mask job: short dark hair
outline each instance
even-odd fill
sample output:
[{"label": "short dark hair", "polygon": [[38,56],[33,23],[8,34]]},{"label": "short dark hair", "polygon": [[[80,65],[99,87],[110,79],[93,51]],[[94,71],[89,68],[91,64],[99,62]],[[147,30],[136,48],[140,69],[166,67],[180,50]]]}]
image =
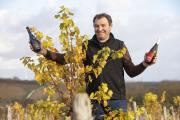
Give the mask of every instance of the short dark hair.
[{"label": "short dark hair", "polygon": [[93,24],[97,18],[98,19],[105,17],[108,21],[109,25],[112,25],[112,20],[111,16],[106,13],[99,13],[101,14],[96,14],[93,19]]}]

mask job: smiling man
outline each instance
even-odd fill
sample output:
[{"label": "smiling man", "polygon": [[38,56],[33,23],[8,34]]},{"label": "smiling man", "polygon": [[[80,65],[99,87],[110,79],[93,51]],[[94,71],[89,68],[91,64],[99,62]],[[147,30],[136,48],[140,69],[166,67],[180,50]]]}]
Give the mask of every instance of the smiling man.
[{"label": "smiling man", "polygon": [[[111,110],[119,109],[121,108],[125,113],[127,110],[126,97],[126,93],[124,75],[124,69],[130,77],[134,77],[138,75],[144,71],[149,64],[146,63],[144,59],[140,64],[136,65],[134,65],[129,54],[128,50],[125,45],[123,41],[116,39],[112,33],[111,34],[112,26],[112,21],[111,16],[105,13],[95,15],[93,21],[95,34],[90,41],[89,39],[88,49],[86,55],[86,65],[91,65],[92,63],[93,55],[95,54],[104,47],[108,47],[112,50],[116,50],[115,51],[119,50],[124,47],[127,49],[126,54],[122,57],[124,58],[108,61],[98,78],[96,78],[92,76],[93,80],[93,81],[87,84],[87,93],[90,94],[91,92],[95,92],[98,90],[98,86],[102,83],[107,83],[109,88],[113,91],[113,95],[111,99],[108,102],[108,108],[109,106]],[[96,101],[92,101],[93,105],[93,112],[96,117],[97,118],[94,119],[99,120],[103,119],[103,116],[106,111],[102,104],[100,104]],[[155,63],[156,59],[154,59],[152,63],[153,64]]]},{"label": "smiling man", "polygon": [[[98,86],[100,86],[102,82],[108,84],[109,89],[113,91],[113,93],[112,97],[108,102],[108,107],[112,110],[119,109],[121,108],[125,113],[127,110],[126,97],[126,93],[124,75],[124,70],[130,77],[134,77],[138,75],[144,71],[148,66],[155,63],[156,59],[157,58],[153,59],[153,60],[151,64],[147,64],[144,59],[139,65],[134,65],[129,54],[128,50],[125,45],[123,41],[116,39],[112,33],[111,34],[112,26],[112,21],[111,16],[105,13],[101,13],[94,16],[93,23],[95,34],[92,38],[92,39],[88,41],[88,47],[86,53],[86,59],[84,60],[84,64],[85,66],[90,65],[92,65],[93,57],[96,53],[104,47],[108,47],[112,50],[117,51],[123,48],[124,47],[127,49],[125,54],[122,58],[108,61],[103,69],[101,74],[96,78],[95,75],[91,74],[92,82],[86,82],[86,90],[89,95],[93,92],[99,91],[98,90]],[[59,53],[55,53],[51,51],[41,48],[41,51],[38,53],[43,55],[48,59],[55,61],[60,64],[65,64],[64,54]],[[103,115],[107,112],[102,104],[100,104],[96,101],[92,101],[93,107],[93,114],[95,115],[95,119],[98,120],[103,120]],[[86,74],[86,81],[88,81],[88,79]]]}]

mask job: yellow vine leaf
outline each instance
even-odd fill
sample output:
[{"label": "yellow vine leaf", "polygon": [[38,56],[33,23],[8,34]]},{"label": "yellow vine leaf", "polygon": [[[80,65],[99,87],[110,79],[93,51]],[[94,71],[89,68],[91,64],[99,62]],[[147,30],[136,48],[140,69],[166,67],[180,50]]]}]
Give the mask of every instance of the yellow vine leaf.
[{"label": "yellow vine leaf", "polygon": [[35,76],[35,80],[41,83],[42,79],[42,77],[40,73],[36,73]]}]

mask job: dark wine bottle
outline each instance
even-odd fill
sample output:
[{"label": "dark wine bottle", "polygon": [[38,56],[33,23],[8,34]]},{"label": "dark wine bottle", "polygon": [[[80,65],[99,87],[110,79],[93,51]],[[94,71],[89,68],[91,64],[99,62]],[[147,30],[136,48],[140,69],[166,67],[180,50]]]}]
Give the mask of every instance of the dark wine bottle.
[{"label": "dark wine bottle", "polygon": [[154,44],[154,45],[146,55],[145,60],[146,63],[151,64],[154,58],[157,53],[158,49],[159,41]]},{"label": "dark wine bottle", "polygon": [[30,30],[30,28],[28,27],[25,28],[27,29],[29,36],[29,41],[31,45],[32,46],[34,51],[36,52],[40,52],[41,50],[41,44],[39,40],[34,36]]}]

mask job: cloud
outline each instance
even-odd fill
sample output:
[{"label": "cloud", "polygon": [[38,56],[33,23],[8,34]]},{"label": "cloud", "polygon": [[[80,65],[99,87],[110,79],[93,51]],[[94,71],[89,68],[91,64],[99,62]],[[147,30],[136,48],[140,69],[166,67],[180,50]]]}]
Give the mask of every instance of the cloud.
[{"label": "cloud", "polygon": [[[22,76],[20,71],[25,71],[25,68],[19,63],[18,59],[24,56],[31,56],[36,55],[29,49],[28,40],[28,36],[24,26],[36,26],[40,31],[53,37],[55,42],[58,47],[58,27],[59,21],[53,18],[54,14],[59,10],[59,6],[64,5],[69,8],[74,14],[74,20],[81,30],[81,34],[87,34],[91,37],[94,33],[92,24],[92,20],[95,14],[103,12],[107,12],[112,16],[113,22],[113,32],[116,38],[120,39],[124,41],[129,50],[134,63],[140,63],[143,59],[144,53],[150,49],[152,45],[156,42],[156,38],[159,37],[162,39],[160,44],[159,51],[159,57],[158,55],[159,62],[151,68],[147,69],[147,71],[138,77],[132,79],[152,79],[175,78],[173,77],[180,78],[180,76],[178,73],[180,70],[179,62],[180,58],[178,55],[180,54],[180,50],[178,45],[180,44],[179,37],[180,39],[180,15],[177,11],[178,7],[174,5],[176,3],[159,0],[158,1],[152,0],[153,1],[142,0],[99,0],[83,1],[85,0],[71,1],[45,0],[31,1],[30,2],[26,0],[21,3],[21,0],[17,0],[14,2],[7,2],[5,6],[0,9],[0,29],[0,39],[0,70],[1,76],[8,76],[8,70],[12,72],[11,76],[15,74],[19,75],[24,77],[24,73]],[[170,60],[172,65],[168,65]]]},{"label": "cloud", "polygon": [[1,22],[5,20],[3,19],[5,15],[6,16],[8,12],[8,11],[4,9],[0,9],[0,20],[1,20],[0,24],[4,24]]},{"label": "cloud", "polygon": [[[14,48],[13,44],[9,42],[4,42],[0,41],[1,42],[0,45],[0,54],[4,53],[8,53],[12,51]],[[7,46],[8,46],[8,47],[7,48]]]},{"label": "cloud", "polygon": [[20,69],[24,68],[24,67],[20,61],[19,59],[7,59],[0,57],[0,68],[1,70],[5,70],[9,69],[12,70],[12,69],[16,70],[17,68]]}]

